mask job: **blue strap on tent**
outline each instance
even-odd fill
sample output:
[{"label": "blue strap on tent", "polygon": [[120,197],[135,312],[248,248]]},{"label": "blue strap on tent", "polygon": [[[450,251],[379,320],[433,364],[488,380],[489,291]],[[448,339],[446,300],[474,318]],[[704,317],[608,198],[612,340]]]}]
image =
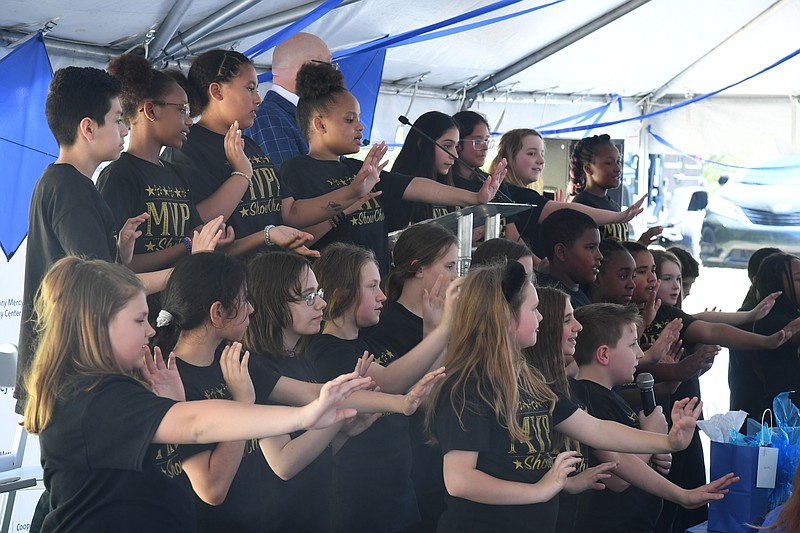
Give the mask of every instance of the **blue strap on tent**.
[{"label": "blue strap on tent", "polygon": [[0,106],[4,111],[0,116],[0,132],[4,133],[0,141],[0,158],[4,163],[4,171],[0,177],[0,186],[5,193],[2,208],[4,216],[0,220],[0,246],[8,261],[15,254],[27,234],[27,222],[31,196],[36,182],[45,167],[57,159],[58,146],[50,131],[43,112],[49,85],[52,78],[52,70],[41,32],[19,45],[11,52],[0,60]]},{"label": "blue strap on tent", "polygon": [[[343,58],[358,48],[370,46],[381,46],[381,48],[390,48],[418,43],[451,35],[475,29],[521,16],[565,1],[567,0],[556,0],[552,2],[517,12],[449,29],[427,33],[427,29],[424,34],[416,35],[412,35],[400,41],[384,45],[379,44],[383,41],[390,41],[393,37],[386,37],[350,49],[337,52],[336,58]],[[408,34],[426,29],[424,28],[410,32],[405,32]],[[478,16],[484,13],[480,13],[474,16]],[[456,22],[452,22],[447,25],[455,23]]]},{"label": "blue strap on tent", "polygon": [[573,122],[579,124],[599,114],[601,118],[610,106],[617,101],[619,111],[622,111],[622,102],[621,97],[617,94],[611,94],[612,99],[607,103],[595,108],[548,123],[536,127],[535,129],[539,130],[568,122]]},{"label": "blue strap on tent", "polygon": [[[334,61],[340,61],[364,52],[401,46],[427,41],[470,30],[510,19],[542,9],[565,1],[567,0],[558,0],[521,11],[441,31],[431,31],[436,29],[458,23],[513,4],[522,0],[505,0],[443,21],[394,36],[387,36],[347,49],[339,51],[334,54]],[[271,81],[273,76],[270,71],[257,76],[260,83]]]},{"label": "blue strap on tent", "polygon": [[722,167],[739,170],[758,170],[765,171],[788,170],[800,169],[800,165],[761,167],[751,167],[728,164],[706,159],[696,155],[690,154],[678,148],[659,135],[652,131],[652,125],[647,125],[647,131],[656,141],[681,155],[698,160],[704,163],[711,164]]},{"label": "blue strap on tent", "polygon": [[251,59],[273,48],[286,39],[292,36],[316,21],[338,6],[344,0],[326,0],[321,4],[310,12],[296,21],[250,48],[243,53]]},{"label": "blue strap on tent", "polygon": [[558,134],[585,130],[597,127],[607,127],[623,123],[648,119],[663,114],[670,112],[714,96],[756,77],[776,67],[800,54],[800,49],[798,49],[787,55],[756,73],[720,89],[696,97],[652,113],[590,126],[580,126],[576,127],[552,130],[543,130],[539,132],[545,135]]},{"label": "blue strap on tent", "polygon": [[494,3],[433,24],[398,34],[394,36],[388,36],[344,50],[337,52],[334,56],[337,60],[358,53],[389,47],[397,43],[404,43],[409,40],[421,35],[456,23],[489,13],[508,6],[521,2],[523,0],[501,0]]}]

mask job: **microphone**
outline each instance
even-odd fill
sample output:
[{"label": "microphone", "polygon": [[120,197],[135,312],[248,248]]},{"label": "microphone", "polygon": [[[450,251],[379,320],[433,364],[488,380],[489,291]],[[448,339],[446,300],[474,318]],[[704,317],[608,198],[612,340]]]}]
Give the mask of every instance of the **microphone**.
[{"label": "microphone", "polygon": [[640,373],[636,379],[636,384],[639,390],[644,413],[646,416],[651,414],[655,408],[656,404],[654,392],[653,388],[654,384],[654,377],[649,373]]},{"label": "microphone", "polygon": [[[474,175],[481,183],[485,183],[485,179],[481,173],[474,167],[470,165],[456,154],[447,149],[440,144],[433,138],[409,121],[409,119],[403,115],[399,115],[398,119],[401,124],[410,126],[413,129],[424,138],[430,141],[436,146],[452,157],[459,163],[470,171],[471,175]],[[510,203],[516,203],[499,189],[496,194],[503,202]]]}]

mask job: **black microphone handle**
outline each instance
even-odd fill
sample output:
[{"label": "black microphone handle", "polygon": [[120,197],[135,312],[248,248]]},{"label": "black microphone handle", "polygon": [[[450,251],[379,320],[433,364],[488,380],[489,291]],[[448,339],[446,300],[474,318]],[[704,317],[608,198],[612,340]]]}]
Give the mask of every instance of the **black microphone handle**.
[{"label": "black microphone handle", "polygon": [[[469,164],[457,155],[452,153],[452,152],[441,145],[436,140],[409,121],[403,114],[398,119],[402,124],[410,126],[413,129],[419,134],[449,155],[454,158],[454,160],[470,170],[471,175],[474,175],[481,183],[485,183],[485,179],[477,169]],[[504,201],[508,203],[516,203],[501,191],[498,189],[496,196],[498,196]]]},{"label": "black microphone handle", "polygon": [[641,402],[645,416],[649,416],[654,410],[656,405],[655,397],[653,387],[648,389],[640,389]]}]

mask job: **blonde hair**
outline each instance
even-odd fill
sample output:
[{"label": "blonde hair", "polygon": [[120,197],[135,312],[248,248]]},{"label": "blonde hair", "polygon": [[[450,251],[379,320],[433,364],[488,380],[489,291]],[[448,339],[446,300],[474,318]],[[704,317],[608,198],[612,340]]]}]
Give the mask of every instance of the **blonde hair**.
[{"label": "blonde hair", "polygon": [[542,135],[537,131],[533,129],[513,129],[504,133],[500,140],[495,158],[492,161],[489,168],[489,173],[493,174],[498,164],[505,158],[508,163],[505,181],[507,184],[524,188],[528,185],[522,181],[515,173],[512,162],[518,153],[522,150],[524,138],[528,136],[535,136],[543,139]]},{"label": "blonde hair", "polygon": [[67,392],[88,377],[95,377],[83,387],[88,390],[95,386],[101,377],[111,374],[125,374],[113,355],[108,329],[110,320],[137,294],[145,290],[136,276],[126,267],[98,260],[90,260],[69,256],[56,262],[43,279],[34,303],[39,339],[31,369],[25,380],[29,397],[25,410],[25,428],[32,433],[37,433],[44,429],[51,420],[56,403],[65,398]]},{"label": "blonde hair", "polygon": [[[499,424],[508,429],[510,437],[523,442],[529,439],[516,418],[521,393],[537,401],[549,404],[551,414],[558,397],[546,385],[540,372],[527,364],[514,339],[513,325],[518,318],[527,287],[534,289],[522,266],[516,260],[505,264],[492,264],[475,268],[470,270],[461,289],[452,332],[444,364],[447,369],[447,377],[442,385],[450,385],[450,404],[461,422],[465,408],[479,413],[479,405],[470,405],[467,399],[469,389],[476,388],[481,403],[491,406]],[[436,406],[443,387],[439,386],[433,393],[427,405],[426,424],[429,431],[433,426]],[[521,275],[522,280],[511,293],[508,289],[508,278]]]}]

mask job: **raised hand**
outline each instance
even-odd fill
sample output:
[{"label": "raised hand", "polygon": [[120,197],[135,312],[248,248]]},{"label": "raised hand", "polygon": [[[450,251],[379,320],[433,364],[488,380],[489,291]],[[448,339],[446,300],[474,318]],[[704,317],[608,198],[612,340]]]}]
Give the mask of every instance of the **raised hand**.
[{"label": "raised hand", "polygon": [[319,251],[309,249],[304,245],[315,238],[312,234],[287,226],[282,225],[272,227],[269,231],[269,238],[271,242],[283,248],[294,251],[302,255],[312,257],[319,257]]},{"label": "raised hand", "polygon": [[172,399],[178,401],[185,401],[185,391],[175,361],[175,353],[170,353],[168,363],[165,362],[159,347],[155,347],[154,354],[150,351],[149,347],[145,347],[144,360],[144,365],[140,370],[142,377],[150,390],[158,396]]},{"label": "raised hand", "polygon": [[672,423],[672,427],[668,435],[668,439],[672,451],[679,451],[685,449],[689,444],[693,438],[696,422],[702,411],[702,402],[696,397],[677,400],[673,406],[671,415]]},{"label": "raised hand", "polygon": [[757,304],[752,310],[748,312],[748,321],[753,322],[760,320],[767,316],[775,304],[776,300],[782,293],[782,291],[778,291],[768,295]]},{"label": "raised hand", "polygon": [[497,192],[506,175],[507,169],[507,162],[504,158],[497,166],[493,174],[488,177],[477,194],[477,204],[484,204],[489,202],[493,199]]},{"label": "raised hand", "polygon": [[721,348],[719,345],[702,345],[699,349],[681,360],[679,364],[684,365],[687,369],[684,375],[688,378],[700,372],[704,372],[710,369],[713,364],[715,357],[719,352]]},{"label": "raised hand", "polygon": [[536,484],[545,492],[543,501],[547,501],[554,497],[564,488],[568,475],[575,471],[576,466],[581,460],[577,455],[577,451],[568,451],[559,453],[553,462],[553,466]]},{"label": "raised hand", "polygon": [[[667,356],[674,345],[680,341],[679,337],[682,326],[682,318],[675,318],[668,325],[664,327],[657,340],[646,350],[642,361],[649,363],[655,363],[659,362]],[[669,360],[664,362],[677,362]]]},{"label": "raised hand", "polygon": [[429,332],[436,328],[441,322],[442,316],[444,312],[446,300],[446,293],[448,285],[447,279],[444,275],[440,274],[435,281],[430,291],[424,288],[422,298],[422,315],[425,332]]},{"label": "raised hand", "polygon": [[762,343],[764,349],[775,349],[782,345],[789,340],[800,331],[800,318],[797,318],[789,323],[781,329],[771,335],[763,337]]},{"label": "raised hand", "polygon": [[353,409],[338,409],[339,405],[355,391],[369,388],[373,381],[367,377],[361,377],[355,372],[342,375],[324,384],[317,399],[301,408],[301,426],[308,429],[321,429],[356,415],[357,411]]},{"label": "raised hand", "polygon": [[357,362],[354,370],[359,376],[363,377],[367,376],[368,371],[375,358],[374,355],[370,354],[368,350],[365,350],[361,357],[359,358]]},{"label": "raised hand", "polygon": [[642,430],[658,433],[665,434],[667,433],[667,423],[662,409],[660,405],[657,405],[653,411],[649,415],[645,415],[642,410],[639,414],[639,423]]},{"label": "raised hand", "polygon": [[672,453],[667,453],[665,454],[653,454],[651,457],[651,464],[652,468],[661,474],[665,476],[670,473],[672,462]]},{"label": "raised hand", "polygon": [[660,285],[660,280],[658,280],[654,289],[648,296],[648,297],[644,304],[642,311],[643,324],[645,327],[651,323],[654,319],[658,310],[662,303],[661,299],[657,297],[658,290]]},{"label": "raised hand", "polygon": [[640,214],[643,210],[642,206],[644,202],[647,198],[647,195],[644,195],[632,205],[624,211],[620,212],[618,219],[615,221],[618,223],[626,223],[628,222]]},{"label": "raised hand", "polygon": [[729,473],[724,476],[707,484],[694,489],[685,491],[681,500],[680,505],[688,509],[698,508],[705,505],[711,501],[723,499],[728,492],[727,487],[734,483],[738,482],[740,478],[732,473]]},{"label": "raised hand", "polygon": [[251,178],[253,174],[252,164],[244,153],[244,142],[238,121],[234,121],[227,132],[224,138],[224,148],[226,157],[233,171],[240,172],[246,176]]},{"label": "raised hand", "polygon": [[220,365],[224,379],[233,399],[240,402],[252,404],[255,403],[255,392],[252,380],[249,375],[248,365],[249,357],[249,351],[245,351],[244,355],[240,358],[242,347],[241,342],[234,342],[224,348],[220,360]]},{"label": "raised hand", "polygon": [[444,380],[445,376],[445,368],[441,367],[424,375],[414,386],[409,392],[404,395],[404,401],[403,414],[409,416],[415,412],[421,404],[429,395],[436,384]]},{"label": "raised hand", "polygon": [[465,278],[459,277],[454,280],[447,286],[444,309],[441,320],[441,324],[450,329],[452,326],[458,302],[461,286],[463,285]]},{"label": "raised hand", "polygon": [[232,243],[233,232],[233,228],[227,227],[224,222],[224,217],[221,215],[206,223],[201,227],[200,231],[194,230],[192,240],[192,254],[216,250],[215,249],[218,244],[223,245],[230,244],[222,240],[230,233]]},{"label": "raised hand", "polygon": [[648,229],[639,237],[637,241],[645,246],[649,246],[651,244],[655,241],[657,236],[663,232],[663,226],[655,226]]},{"label": "raised hand", "polygon": [[359,170],[350,186],[357,192],[358,196],[363,198],[371,192],[373,188],[380,180],[380,174],[389,161],[381,161],[386,154],[388,149],[383,142],[378,145],[373,145],[365,158],[360,170]]},{"label": "raised hand", "polygon": [[568,476],[563,489],[570,494],[578,494],[587,490],[603,490],[607,487],[602,482],[603,479],[609,479],[611,476],[610,472],[617,468],[618,463],[614,462],[605,462],[594,467],[588,468],[574,476]]},{"label": "raised hand", "polygon": [[148,220],[150,216],[147,211],[137,216],[128,218],[118,234],[117,240],[120,262],[125,265],[130,264],[134,254],[134,248],[136,239],[142,235],[142,231],[137,229],[139,225]]}]

